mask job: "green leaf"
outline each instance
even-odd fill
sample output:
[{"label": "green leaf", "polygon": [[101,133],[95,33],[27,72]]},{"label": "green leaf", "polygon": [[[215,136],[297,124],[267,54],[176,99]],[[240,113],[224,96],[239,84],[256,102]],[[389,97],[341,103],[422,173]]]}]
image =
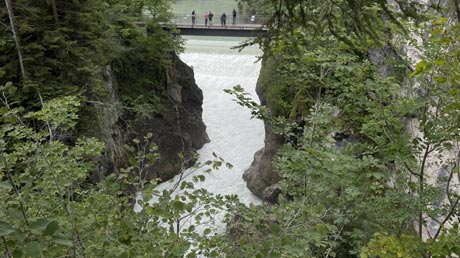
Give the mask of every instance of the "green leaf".
[{"label": "green leaf", "polygon": [[175,210],[182,211],[184,209],[185,205],[183,202],[179,201],[174,201],[173,203],[172,201],[172,206],[173,206]]},{"label": "green leaf", "polygon": [[23,251],[19,249],[15,249],[12,253],[12,256],[15,258],[20,258],[24,256],[24,255]]},{"label": "green leaf", "polygon": [[58,221],[53,221],[49,223],[46,228],[44,233],[45,235],[49,235],[49,236],[54,234],[57,230],[59,228],[59,224]]},{"label": "green leaf", "polygon": [[270,230],[271,230],[274,235],[275,233],[275,235],[279,233],[281,228],[280,229],[280,225],[278,223],[274,223],[270,225]]},{"label": "green leaf", "polygon": [[9,238],[15,241],[16,242],[22,242],[27,238],[27,234],[23,232],[19,231],[21,230],[16,230],[13,234],[9,235]]},{"label": "green leaf", "polygon": [[31,231],[35,232],[39,233],[37,232],[45,231],[47,227],[47,226],[52,222],[47,219],[39,219],[31,223],[29,227]]},{"label": "green leaf", "polygon": [[[16,87],[9,85],[7,89],[8,94],[10,95],[14,95],[16,93],[17,89]],[[12,87],[9,87],[10,86]]]},{"label": "green leaf", "polygon": [[137,161],[135,157],[129,157],[128,160],[131,166],[137,166],[137,164],[138,166]]},{"label": "green leaf", "polygon": [[445,83],[447,82],[447,78],[443,76],[434,76],[434,78],[433,78],[435,82],[440,83]]},{"label": "green leaf", "polygon": [[410,74],[410,76],[411,78],[430,69],[431,69],[432,65],[432,64],[427,62],[426,60],[422,60],[421,62],[417,63],[415,67],[415,71]]},{"label": "green leaf", "polygon": [[28,243],[24,249],[25,252],[27,256],[34,258],[37,257],[41,257],[42,253],[41,247],[39,243],[34,241],[35,242],[32,242]]},{"label": "green leaf", "polygon": [[15,232],[15,230],[11,225],[6,222],[2,221],[0,221],[0,236],[6,236],[14,232]]},{"label": "green leaf", "polygon": [[57,244],[68,246],[73,246],[73,242],[70,240],[64,237],[60,236],[53,236],[52,242],[53,242]]},{"label": "green leaf", "polygon": [[11,185],[7,182],[3,181],[0,181],[0,190],[9,190],[11,189]]},{"label": "green leaf", "polygon": [[20,220],[19,221],[23,220],[23,215],[18,209],[12,208],[8,208],[8,213],[10,216],[12,218],[16,220]]}]

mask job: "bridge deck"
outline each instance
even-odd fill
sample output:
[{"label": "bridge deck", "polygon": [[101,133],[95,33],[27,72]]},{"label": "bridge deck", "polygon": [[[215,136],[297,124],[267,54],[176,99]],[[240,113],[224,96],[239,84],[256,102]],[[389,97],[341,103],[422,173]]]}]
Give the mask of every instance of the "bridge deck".
[{"label": "bridge deck", "polygon": [[266,27],[260,24],[241,24],[221,26],[220,24],[209,25],[205,26],[204,24],[194,24],[196,25],[181,23],[179,24],[175,24],[177,28],[181,31],[181,34],[186,35],[197,35],[220,36],[226,36],[249,37],[256,37],[262,35],[266,31]]},{"label": "bridge deck", "polygon": [[229,24],[225,25],[227,26],[223,26],[220,24],[209,25],[205,26],[204,24],[197,24],[193,25],[189,23],[175,23],[176,27],[180,29],[181,28],[186,28],[207,29],[217,29],[238,30],[262,30],[264,29],[264,25],[258,24],[236,24],[235,25]]},{"label": "bridge deck", "polygon": [[[219,19],[214,20],[211,26],[209,22],[207,26],[204,25],[204,19],[197,17],[195,25],[192,25],[192,20],[190,15],[177,15],[170,23],[173,24],[179,29],[181,34],[186,35],[222,36],[251,37],[257,37],[262,35],[269,29],[264,25],[268,21],[268,17],[262,16],[240,16],[235,20],[236,24],[235,25],[231,24],[233,19],[227,19],[227,23],[226,26],[222,26]],[[140,26],[145,27],[145,22],[143,21],[138,22]],[[147,15],[143,20],[150,19]],[[164,27],[168,27],[166,23]]]}]

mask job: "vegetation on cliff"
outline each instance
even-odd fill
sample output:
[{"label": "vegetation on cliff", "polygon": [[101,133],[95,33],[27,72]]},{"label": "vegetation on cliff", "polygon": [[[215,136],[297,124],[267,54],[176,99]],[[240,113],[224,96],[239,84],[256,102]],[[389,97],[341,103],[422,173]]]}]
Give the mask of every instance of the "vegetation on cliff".
[{"label": "vegetation on cliff", "polygon": [[[211,216],[224,202],[223,197],[212,197],[204,190],[193,189],[193,182],[177,184],[173,189],[161,193],[153,190],[156,180],[148,181],[146,171],[158,158],[158,148],[152,143],[153,133],[146,133],[144,138],[134,139],[126,147],[121,146],[130,156],[127,161],[128,166],[107,175],[102,167],[102,155],[108,155],[100,136],[96,113],[103,109],[115,112],[119,109],[128,110],[131,117],[162,112],[161,101],[166,97],[167,69],[171,69],[174,61],[174,52],[181,51],[181,40],[170,31],[163,29],[159,23],[170,20],[169,1],[136,0],[44,1],[6,0],[0,11],[1,26],[0,33],[0,196],[0,252],[3,257],[181,257],[186,253],[193,257],[195,253],[192,243],[205,243],[209,229],[202,235],[195,234],[194,225],[183,224],[193,215],[205,218]],[[136,204],[143,209],[137,213],[132,209],[136,190],[142,190],[146,196],[157,195],[159,200],[151,206],[139,200]],[[114,99],[116,82],[122,103],[107,101]],[[217,168],[224,163],[216,157],[216,163],[206,164]],[[198,203],[205,206],[209,210],[191,209]],[[109,135],[115,132],[112,124],[106,123]],[[150,14],[145,23],[140,23],[145,14]],[[174,195],[178,191],[182,191],[182,195]]]},{"label": "vegetation on cliff", "polygon": [[[235,250],[250,257],[444,257],[460,253],[456,242],[459,238],[458,221],[460,195],[458,191],[458,74],[459,60],[452,57],[458,54],[458,3],[454,0],[447,6],[439,6],[439,2],[427,7],[398,0],[393,7],[385,1],[267,1],[275,12],[267,36],[256,41],[264,47],[264,67],[259,82],[268,107],[261,107],[247,99],[241,88],[237,87],[231,91],[240,103],[249,107],[255,116],[266,120],[279,133],[285,136],[286,145],[281,149],[272,164],[281,177],[279,198],[277,204],[235,211],[235,220],[231,222]],[[414,60],[409,51],[418,50],[420,60]],[[260,6],[259,1],[243,1]]]},{"label": "vegetation on cliff", "polygon": [[[119,80],[123,107],[143,116],[145,109],[162,111],[158,101],[164,94],[164,68],[170,64],[170,51],[180,51],[180,40],[161,28],[158,23],[169,20],[168,1],[144,0],[43,1],[5,0],[5,8],[1,8],[0,55],[0,198],[0,244],[4,257],[196,257],[200,254],[211,257],[444,257],[459,253],[458,143],[459,139],[459,47],[458,43],[460,11],[456,0],[450,3],[454,8],[434,4],[426,8],[403,1],[396,1],[393,7],[384,1],[244,1],[249,7],[269,3],[273,15],[267,35],[257,40],[264,50],[265,71],[261,77],[270,111],[249,100],[238,86],[232,91],[241,103],[252,109],[254,115],[267,121],[287,141],[274,160],[274,167],[281,177],[279,202],[255,207],[242,206],[233,196],[214,196],[201,189],[194,189],[194,183],[205,179],[198,175],[189,182],[182,180],[168,191],[155,191],[156,180],[146,180],[146,171],[159,156],[150,133],[141,139],[133,139],[127,147],[130,166],[112,175],[98,174],[103,144],[91,134],[88,114],[105,96],[102,75],[109,63]],[[219,208],[229,210],[229,237],[212,235],[209,227],[197,234],[197,226],[216,213]],[[140,212],[133,211],[133,188],[142,190],[145,196],[156,196],[157,200],[151,205],[139,200]],[[421,59],[413,67],[402,46],[413,46],[419,50]],[[147,9],[152,17],[145,27],[139,27],[137,22]],[[226,163],[217,156],[215,160],[201,165],[216,169]],[[143,92],[145,85],[153,86],[151,92]],[[430,174],[432,170],[441,171],[435,177]]]}]

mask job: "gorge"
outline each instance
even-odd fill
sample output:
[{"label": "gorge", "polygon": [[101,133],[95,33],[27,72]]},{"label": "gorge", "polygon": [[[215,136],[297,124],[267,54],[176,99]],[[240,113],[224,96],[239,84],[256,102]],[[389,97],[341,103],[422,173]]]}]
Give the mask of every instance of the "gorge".
[{"label": "gorge", "polygon": [[[0,9],[0,251],[1,257],[152,257],[156,258],[235,257],[290,257],[381,258],[458,257],[460,253],[460,197],[459,193],[460,93],[459,59],[460,9],[458,0],[434,1],[343,1],[177,0],[183,7],[171,6],[170,0],[99,0],[85,1],[5,0],[4,8]],[[239,15],[267,14],[266,34],[248,43],[242,52],[228,49],[244,39],[182,37],[170,22],[178,14],[214,12],[216,18],[225,11],[228,15],[236,5]],[[147,202],[135,196],[137,192],[153,199]]]}]

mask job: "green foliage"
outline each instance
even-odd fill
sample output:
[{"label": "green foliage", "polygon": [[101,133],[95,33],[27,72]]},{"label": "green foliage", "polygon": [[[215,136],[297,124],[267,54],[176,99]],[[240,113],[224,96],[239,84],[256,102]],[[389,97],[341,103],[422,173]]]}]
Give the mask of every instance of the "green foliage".
[{"label": "green foliage", "polygon": [[460,247],[457,245],[460,240],[459,223],[454,223],[450,228],[444,228],[438,240],[431,240],[427,241],[429,247],[430,255],[437,258],[446,257],[450,256],[455,253],[456,255],[460,254]]},{"label": "green foliage", "polygon": [[[403,182],[398,180],[393,182],[393,188],[388,185],[394,174],[388,169],[387,160],[389,154],[396,156],[393,152],[395,148],[388,148],[391,143],[382,130],[387,130],[397,135],[393,127],[402,128],[402,119],[389,120],[391,124],[376,127],[372,130],[362,130],[354,136],[365,139],[378,136],[382,138],[381,143],[370,142],[358,144],[341,143],[342,147],[338,148],[330,132],[350,130],[349,123],[344,123],[344,118],[353,117],[360,120],[355,125],[367,128],[368,124],[380,121],[381,102],[360,102],[355,100],[369,91],[374,84],[370,80],[362,86],[369,87],[360,94],[344,92],[338,98],[317,96],[316,102],[303,119],[304,127],[294,127],[280,119],[270,118],[265,110],[246,98],[241,88],[237,87],[232,91],[228,91],[236,96],[238,102],[250,108],[255,116],[263,118],[276,128],[283,124],[289,130],[278,130],[279,134],[285,132],[286,139],[296,138],[291,144],[282,148],[274,162],[275,169],[282,178],[281,184],[281,192],[287,199],[281,198],[278,204],[268,207],[265,214],[260,214],[260,209],[243,209],[236,212],[238,227],[250,227],[245,232],[253,232],[239,236],[239,241],[245,241],[236,248],[243,253],[258,253],[253,250],[265,250],[260,256],[264,257],[274,252],[276,256],[297,257],[312,256],[323,256],[346,257],[359,254],[360,250],[376,231],[391,230],[395,234],[402,231],[411,231],[411,223],[415,218],[416,204],[415,197],[406,195]],[[296,241],[288,240],[278,242],[277,238],[272,238],[262,226],[253,225],[254,221],[270,219],[281,220],[291,218],[279,227],[284,230],[282,236],[294,235],[304,249],[298,250]],[[349,105],[341,110],[367,110],[366,116],[352,116],[344,112],[339,118],[335,115],[342,102],[336,102],[336,108],[326,101],[345,100],[347,95],[356,101],[345,102]],[[376,98],[382,100],[387,91],[382,88],[386,85],[392,89],[393,84],[382,82]],[[388,112],[400,109],[400,105],[388,106]],[[287,214],[289,207],[295,207],[295,216]],[[341,88],[332,88],[330,94],[338,94]],[[262,246],[273,246],[266,251]],[[309,215],[300,216],[304,212]],[[375,111],[369,107],[375,106]]]},{"label": "green foliage", "polygon": [[[182,40],[172,34],[174,30],[164,30],[159,23],[167,21],[172,17],[169,1],[125,0],[108,1],[104,0],[63,2],[58,1],[29,1],[17,0],[11,2],[15,13],[14,22],[24,61],[25,77],[20,77],[18,58],[11,31],[6,27],[0,31],[0,47],[2,54],[0,58],[0,85],[10,81],[18,87],[17,99],[29,107],[37,109],[42,105],[36,101],[42,97],[45,103],[51,98],[67,95],[80,95],[84,100],[103,102],[107,100],[108,92],[103,82],[107,65],[112,65],[121,97],[125,101],[124,106],[145,114],[147,110],[160,111],[160,99],[164,94],[162,85],[165,81],[165,70],[171,66],[171,52],[181,51]],[[83,119],[77,129],[85,128],[85,123],[91,123],[94,110],[83,103],[83,109],[80,114]],[[141,27],[139,23],[147,10],[154,15]],[[0,11],[0,18],[7,24],[8,16],[4,7]],[[51,7],[51,2],[56,6],[56,16]]]},{"label": "green foliage", "polygon": [[243,206],[234,211],[232,219],[229,222],[229,232],[234,239],[232,239],[233,248],[230,257],[315,257],[325,255],[334,256],[334,248],[337,246],[340,229],[328,222],[324,222],[324,218],[331,216],[331,211],[326,210],[324,206],[308,206],[301,200],[289,200],[281,199],[278,204],[272,205],[265,204],[257,207],[252,206],[248,208]]},{"label": "green foliage", "polygon": [[124,51],[114,59],[112,63],[118,83],[121,97],[125,105],[132,108],[139,114],[144,116],[161,112],[161,99],[166,96],[164,84],[166,83],[166,70],[172,67],[171,53],[182,51],[182,39],[173,35],[174,29],[167,30],[163,28],[160,23],[168,22],[172,17],[172,13],[168,10],[170,3],[167,1],[142,1],[142,14],[148,13],[152,14],[143,20],[144,24],[144,30],[130,27],[120,26],[120,32],[123,39]]},{"label": "green foliage", "polygon": [[[127,175],[128,179],[135,180],[137,182],[132,182],[130,186],[135,187],[136,191],[146,191],[146,184],[150,184],[149,189],[153,189],[152,188],[157,185],[155,180],[149,181],[146,180],[147,174],[146,168],[147,169],[151,166],[159,159],[158,148],[154,143],[151,143],[152,133],[148,133],[144,138],[142,143],[137,139],[132,139],[132,145],[125,145],[125,149],[129,157],[128,160],[130,165],[128,168],[120,170],[122,173]],[[149,191],[145,193],[148,197],[151,195]]]},{"label": "green foliage", "polygon": [[[445,257],[460,253],[458,223],[460,197],[454,186],[454,177],[458,172],[458,160],[443,157],[458,145],[459,113],[459,25],[429,9],[424,13],[433,15],[428,22],[406,21],[407,17],[420,17],[415,4],[398,1],[401,12],[396,14],[384,1],[266,1],[264,6],[260,1],[244,1],[248,6],[269,7],[265,11],[273,14],[266,36],[258,40],[265,52],[264,69],[260,82],[270,110],[252,101],[240,86],[228,91],[257,118],[265,119],[275,132],[285,137],[286,143],[275,158],[273,166],[281,177],[278,204],[247,207],[239,204],[235,196],[216,196],[194,186],[206,178],[195,170],[207,166],[206,172],[228,164],[215,154],[215,160],[200,164],[192,171],[181,171],[178,181],[169,190],[156,190],[157,180],[147,180],[145,171],[159,157],[149,135],[127,147],[130,166],[93,184],[89,178],[97,169],[97,162],[104,147],[97,139],[80,137],[67,141],[81,116],[78,111],[83,100],[106,100],[102,74],[109,63],[114,69],[124,106],[140,114],[161,112],[161,98],[164,94],[165,70],[171,66],[171,51],[181,51],[181,40],[161,28],[160,23],[170,20],[168,1],[30,1],[16,0],[14,4],[16,28],[25,63],[26,77],[20,76],[15,43],[8,28],[0,31],[0,89],[1,93],[0,154],[0,235],[5,257],[58,257],[63,256],[114,257],[220,257],[224,254],[230,257]],[[389,43],[411,43],[421,50],[422,59],[411,72],[402,60],[391,56],[382,61],[393,72],[385,75],[370,56],[371,50]],[[230,239],[215,235],[209,224],[220,210],[228,210]],[[433,183],[427,172],[434,165],[449,171]],[[426,241],[422,241],[422,233],[431,220],[433,230]],[[410,134],[406,129],[409,120],[420,133]],[[0,9],[0,14],[5,24],[8,17],[4,9]],[[141,17],[146,21],[143,29],[136,23]],[[419,45],[411,35],[419,35],[423,43]],[[415,82],[412,86],[405,84],[407,77]],[[139,190],[145,198],[135,198]],[[53,11],[52,3],[56,4],[57,17]]]},{"label": "green foliage", "polygon": [[59,99],[54,99],[48,102],[44,105],[40,111],[29,113],[27,117],[39,120],[44,122],[48,122],[52,130],[55,130],[59,128],[64,130],[68,130],[74,127],[78,118],[77,111],[80,104],[75,96],[66,96]]},{"label": "green foliage", "polygon": [[[307,34],[313,38],[332,37],[347,45],[348,49],[363,58],[369,48],[381,47],[392,37],[392,33],[407,33],[402,21],[409,17],[421,18],[419,14],[414,12],[408,12],[407,9],[413,8],[416,4],[405,1],[397,1],[397,6],[390,6],[386,1],[371,1],[367,0],[351,1],[314,1],[292,0],[285,1],[273,0],[266,0],[262,5],[260,0],[244,0],[239,2],[241,6],[248,6],[260,12],[262,7],[273,17],[267,25],[269,30],[265,36],[257,40],[264,50],[264,55],[271,55],[272,50],[276,50],[276,46],[290,42],[285,38],[290,38],[292,43],[309,44],[301,39],[294,40],[299,34]],[[397,7],[405,14],[398,13]],[[316,40],[310,42],[314,44]]]},{"label": "green foliage", "polygon": [[404,236],[400,239],[392,235],[376,233],[373,238],[369,241],[368,245],[364,248],[360,256],[361,258],[376,257],[388,258],[399,257],[403,258],[420,257],[424,255],[418,250],[413,250],[415,245],[416,246],[421,244],[420,239],[412,236]]},{"label": "green foliage", "polygon": [[[27,113],[15,103],[8,103],[8,95],[14,92],[12,83],[2,87],[2,121],[11,121],[0,125],[0,197],[3,201],[0,205],[0,235],[4,252],[7,257],[58,257],[68,255],[79,257],[195,257],[200,253],[209,257],[219,257],[226,248],[221,237],[215,235],[213,225],[214,217],[222,210],[229,209],[238,203],[236,196],[217,196],[195,187],[195,183],[205,181],[205,175],[195,174],[198,169],[207,171],[232,166],[216,155],[214,160],[198,165],[193,170],[181,171],[180,178],[171,188],[162,191],[155,189],[156,180],[146,181],[145,170],[158,158],[157,147],[151,143],[152,134],[148,134],[142,140],[134,139],[131,146],[126,146],[130,156],[130,167],[103,178],[96,184],[91,183],[88,178],[97,171],[97,164],[103,149],[103,144],[93,138],[80,138],[73,144],[65,144],[57,138],[51,136],[50,132],[66,133],[75,123],[80,102],[75,96],[52,99],[38,111]],[[29,126],[32,122],[45,124],[42,130],[34,130]],[[139,193],[152,200],[146,201],[135,196]],[[137,208],[133,209],[134,201]]]},{"label": "green foliage", "polygon": [[[312,6],[302,1],[283,1],[277,10],[279,17],[287,17],[288,23],[272,24],[278,34],[268,34],[270,38],[262,42],[267,54],[259,82],[269,111],[248,99],[240,87],[229,90],[239,103],[250,108],[253,115],[263,119],[286,139],[286,145],[279,152],[273,166],[281,177],[279,203],[267,208],[263,214],[258,214],[256,209],[242,209],[236,213],[243,227],[249,227],[248,239],[243,232],[236,237],[246,242],[238,244],[235,239],[234,249],[252,253],[272,244],[276,250],[295,249],[294,240],[279,244],[264,227],[252,226],[253,222],[266,219],[294,204],[301,211],[322,208],[329,212],[327,216],[311,215],[311,220],[293,219],[288,226],[283,224],[288,234],[295,232],[293,228],[303,228],[305,232],[313,232],[310,226],[320,217],[320,225],[335,229],[329,233],[331,237],[323,239],[331,249],[319,248],[312,239],[305,236],[303,255],[290,253],[288,257],[322,256],[343,257],[354,257],[360,254],[364,257],[420,257],[434,254],[439,246],[446,245],[439,257],[458,253],[448,239],[456,239],[458,232],[454,230],[445,231],[444,227],[456,222],[453,216],[458,213],[458,194],[453,186],[458,164],[450,153],[458,143],[458,95],[456,90],[458,67],[456,36],[458,25],[446,23],[450,19],[436,18],[425,27],[420,23],[412,24],[394,20],[396,16],[389,16],[391,33],[410,31],[424,40],[415,46],[423,51],[423,58],[411,72],[401,56],[405,54],[394,51],[389,54],[387,47],[378,52],[379,56],[371,58],[369,47],[378,48],[390,31],[383,28],[377,16],[390,10],[380,3],[360,2],[326,2]],[[329,15],[334,14],[336,7],[345,12],[330,20],[317,18],[326,6],[331,7]],[[427,228],[430,220],[431,234],[425,244],[420,233]],[[438,169],[447,171],[446,175],[439,174],[436,184],[429,172]],[[405,37],[403,33],[394,38],[394,43],[417,41]],[[417,84],[408,84],[407,77],[417,80]],[[413,125],[414,133],[407,130],[409,122]],[[361,17],[359,22],[351,21],[357,17]]]},{"label": "green foliage", "polygon": [[255,14],[260,15],[269,15],[275,12],[272,5],[268,5],[266,0],[237,0],[238,4],[239,13],[242,14],[247,15],[251,15]]},{"label": "green foliage", "polygon": [[360,257],[364,258],[371,257],[406,257],[411,258],[422,257],[427,253],[429,253],[430,257],[450,257],[454,254],[459,254],[460,252],[458,245],[460,235],[458,229],[458,223],[455,223],[450,229],[444,229],[439,239],[429,239],[428,241],[424,242],[419,238],[412,236],[404,235],[400,236],[390,235],[386,233],[376,233],[363,250]]}]

